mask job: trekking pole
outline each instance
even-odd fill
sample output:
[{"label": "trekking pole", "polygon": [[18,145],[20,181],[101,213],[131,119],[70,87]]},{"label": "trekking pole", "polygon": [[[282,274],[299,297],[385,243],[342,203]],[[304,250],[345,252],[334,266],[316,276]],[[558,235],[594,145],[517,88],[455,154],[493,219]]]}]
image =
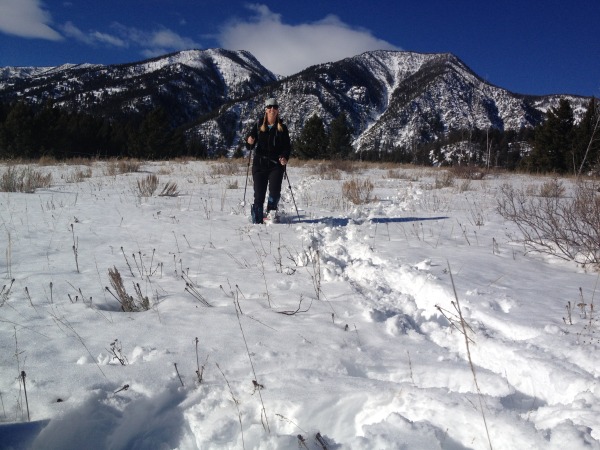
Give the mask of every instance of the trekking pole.
[{"label": "trekking pole", "polygon": [[292,198],[293,202],[299,221],[300,221],[300,218],[298,210],[293,193],[292,187],[290,182],[289,177],[287,173],[287,163],[284,167],[284,175],[288,182],[288,184]]},{"label": "trekking pole", "polygon": [[[246,196],[247,184],[248,184],[249,172],[251,157],[253,149],[252,148],[249,152],[248,156],[247,171],[245,185],[243,201],[242,200],[241,205],[243,208],[246,204],[246,199],[245,201]],[[257,135],[256,140],[258,140],[258,121],[256,124],[256,129]],[[256,146],[257,145],[259,143],[255,142]]]},{"label": "trekking pole", "polygon": [[245,201],[248,181],[249,175],[250,162],[251,160],[252,150],[250,150],[248,156],[247,171],[245,184],[243,202],[242,200],[241,205],[243,208],[246,204],[246,199]]}]

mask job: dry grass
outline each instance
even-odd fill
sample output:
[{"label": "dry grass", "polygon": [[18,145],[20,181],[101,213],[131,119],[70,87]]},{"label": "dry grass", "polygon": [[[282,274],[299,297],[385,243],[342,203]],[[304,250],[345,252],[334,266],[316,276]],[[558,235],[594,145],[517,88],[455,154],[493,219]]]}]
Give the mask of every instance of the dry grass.
[{"label": "dry grass", "polygon": [[91,167],[88,167],[84,169],[77,169],[73,172],[68,175],[67,174],[66,181],[68,183],[75,183],[83,181],[84,179],[91,178],[92,176],[92,171]]},{"label": "dry grass", "polygon": [[305,163],[305,167],[310,168],[310,173],[320,178],[328,180],[341,180],[344,173],[353,174],[363,170],[367,167],[367,163],[345,160],[334,160],[328,161],[310,160]]},{"label": "dry grass", "polygon": [[477,166],[469,165],[456,165],[452,166],[451,170],[455,177],[462,179],[471,180],[482,180],[485,176],[485,172],[483,168]]},{"label": "dry grass", "polygon": [[312,167],[310,173],[321,179],[328,180],[341,180],[343,174],[338,170],[333,168],[326,164],[319,164]]},{"label": "dry grass", "polygon": [[232,181],[228,181],[225,186],[226,189],[237,189],[239,188],[239,184],[238,180],[234,180]]},{"label": "dry grass", "polygon": [[354,178],[343,183],[342,188],[342,196],[354,204],[363,204],[368,203],[374,200],[372,194],[374,187],[373,183],[367,179],[359,180]]},{"label": "dry grass", "polygon": [[139,171],[141,166],[141,162],[136,159],[112,159],[107,162],[106,171],[106,175],[113,176],[120,174],[130,173],[134,173]]},{"label": "dry grass", "polygon": [[29,167],[25,167],[20,169],[14,166],[9,166],[0,177],[0,191],[5,192],[17,192],[32,193],[39,188],[46,188],[50,186],[52,179],[52,174],[44,174]]},{"label": "dry grass", "polygon": [[[138,193],[140,197],[149,197],[153,196],[157,189],[160,183],[158,176],[154,174],[150,174],[141,180],[137,180]],[[163,187],[161,191],[158,195],[163,196],[175,197],[179,195],[178,187],[176,183],[168,181]]]},{"label": "dry grass", "polygon": [[243,168],[247,167],[247,159],[226,159],[220,160],[210,165],[210,175],[214,177],[219,176],[233,176],[237,175],[241,173]]},{"label": "dry grass", "polygon": [[48,156],[43,156],[41,157],[40,157],[37,163],[40,166],[54,166],[58,164],[58,162],[54,157]]},{"label": "dry grass", "polygon": [[141,180],[137,180],[137,184],[139,196],[144,197],[151,197],[155,192],[158,187],[159,183],[159,178],[154,174],[150,174]]},{"label": "dry grass", "polygon": [[447,170],[443,170],[435,176],[433,189],[440,189],[448,187],[453,187],[455,183],[455,176],[452,172]]},{"label": "dry grass", "polygon": [[177,183],[169,181],[164,185],[159,196],[177,197],[179,194]]},{"label": "dry grass", "polygon": [[355,173],[362,170],[366,169],[368,167],[365,163],[361,162],[346,160],[332,160],[328,162],[328,166],[333,170],[337,170],[346,173]]}]

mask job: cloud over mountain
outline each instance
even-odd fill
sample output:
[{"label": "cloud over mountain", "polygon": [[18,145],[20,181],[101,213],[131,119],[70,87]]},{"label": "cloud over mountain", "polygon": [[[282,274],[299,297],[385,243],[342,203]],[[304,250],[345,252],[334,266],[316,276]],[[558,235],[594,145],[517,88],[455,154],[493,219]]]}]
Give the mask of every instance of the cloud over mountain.
[{"label": "cloud over mountain", "polygon": [[336,15],[329,15],[318,21],[309,23],[291,24],[283,22],[280,14],[272,12],[266,5],[253,4],[246,6],[253,15],[243,19],[235,19],[224,25],[218,38],[220,44],[223,48],[247,50],[257,57],[269,70],[280,75],[290,75],[298,72],[311,65],[335,61],[371,50],[401,50],[400,48],[373,36],[371,32],[363,28],[353,27],[343,22]]}]

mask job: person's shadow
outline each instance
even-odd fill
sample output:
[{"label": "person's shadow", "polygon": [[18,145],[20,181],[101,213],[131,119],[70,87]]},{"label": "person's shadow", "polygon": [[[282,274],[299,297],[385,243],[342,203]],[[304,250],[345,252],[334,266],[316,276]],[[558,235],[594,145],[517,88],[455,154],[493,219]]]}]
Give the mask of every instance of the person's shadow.
[{"label": "person's shadow", "polygon": [[312,224],[321,223],[336,227],[343,227],[351,223],[361,224],[368,221],[369,222],[377,224],[382,223],[394,223],[415,222],[437,220],[444,220],[450,218],[446,216],[432,217],[380,217],[360,219],[355,219],[339,217],[326,217],[310,219],[296,216],[289,216],[288,218],[290,223],[305,223]]}]

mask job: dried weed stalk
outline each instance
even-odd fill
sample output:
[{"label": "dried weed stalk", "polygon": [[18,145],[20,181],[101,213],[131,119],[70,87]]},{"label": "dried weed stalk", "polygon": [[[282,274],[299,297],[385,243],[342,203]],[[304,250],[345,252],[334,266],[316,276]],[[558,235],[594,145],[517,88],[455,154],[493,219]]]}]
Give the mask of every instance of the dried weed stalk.
[{"label": "dried weed stalk", "polygon": [[174,182],[169,181],[164,185],[159,196],[176,197],[179,195],[178,185]]},{"label": "dried weed stalk", "polygon": [[480,409],[485,429],[490,450],[493,448],[486,418],[484,410],[483,397],[481,390],[479,386],[475,369],[470,350],[470,345],[473,341],[468,336],[467,328],[470,328],[464,318],[461,308],[450,266],[448,262],[448,269],[456,302],[455,307],[457,311],[460,322],[461,332],[464,336],[467,355],[478,397]]},{"label": "dried weed stalk", "polygon": [[107,286],[106,289],[121,305],[121,309],[125,312],[132,312],[145,311],[150,309],[150,302],[148,297],[143,295],[139,283],[134,283],[134,289],[136,293],[136,298],[128,294],[125,288],[120,274],[116,267],[112,269],[108,268],[110,282],[115,292],[114,294]]},{"label": "dried weed stalk", "polygon": [[137,185],[140,198],[141,197],[151,197],[154,193],[158,187],[159,183],[159,178],[154,174],[150,174],[141,180],[137,180]]}]

